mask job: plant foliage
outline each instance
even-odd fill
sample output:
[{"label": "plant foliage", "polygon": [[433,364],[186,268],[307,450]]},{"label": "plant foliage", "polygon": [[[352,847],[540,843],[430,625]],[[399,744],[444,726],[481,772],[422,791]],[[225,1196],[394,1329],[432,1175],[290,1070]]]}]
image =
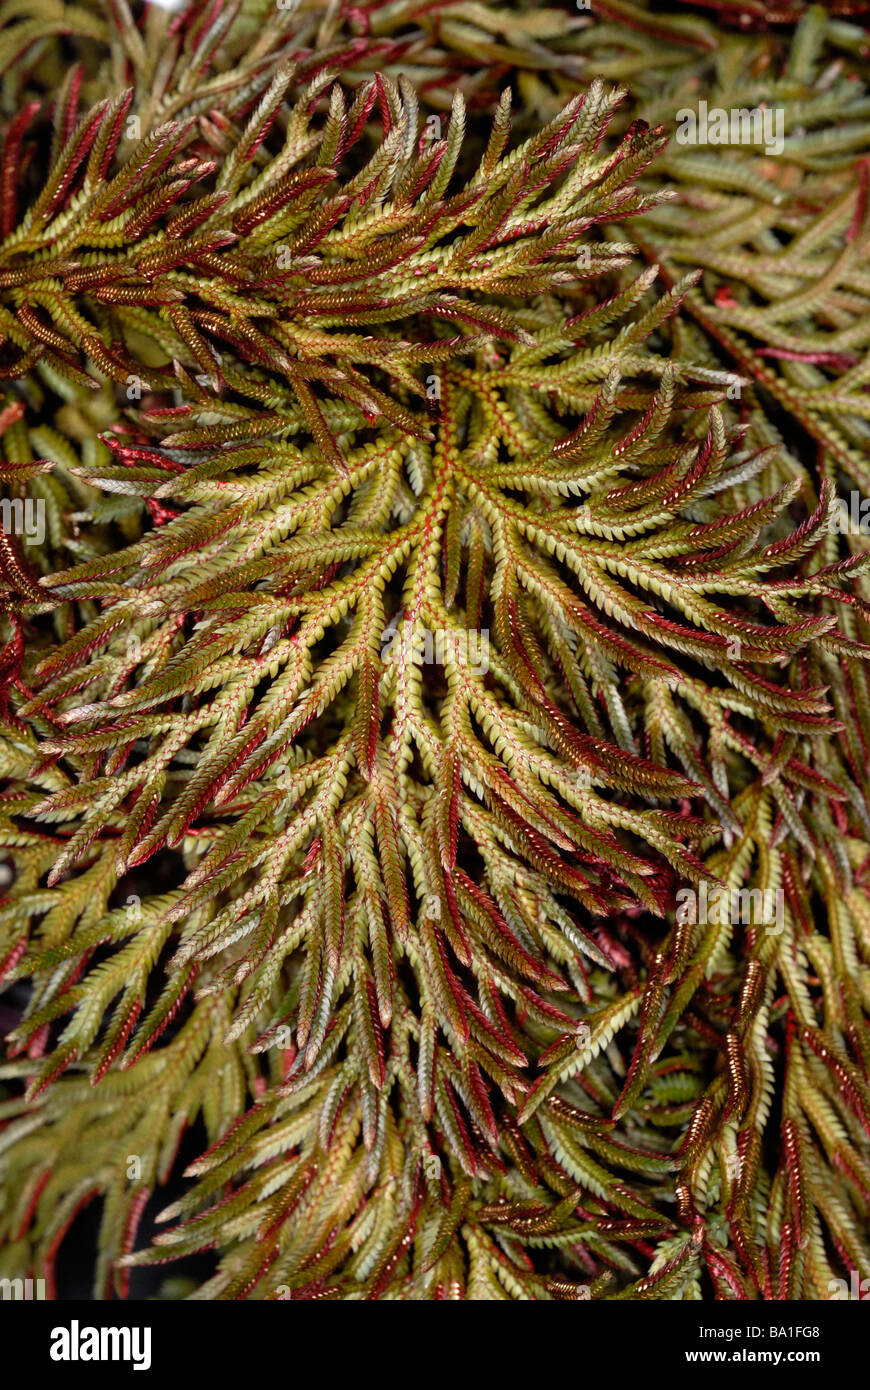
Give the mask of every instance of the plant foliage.
[{"label": "plant foliage", "polygon": [[[195,7],[177,16],[114,2],[10,13],[0,48],[16,110],[4,112],[0,276],[2,483],[43,505],[48,527],[39,544],[4,534],[0,840],[15,879],[0,907],[0,976],[12,1000],[0,1103],[0,1272],[48,1276],[74,1216],[93,1198],[102,1203],[95,1294],[124,1296],[132,1268],[216,1251],[196,1298],[822,1298],[844,1272],[868,1276],[870,951],[866,547],[829,526],[836,491],[866,480],[867,172],[855,167],[869,109],[853,73],[821,74],[825,47],[852,26],[786,5],[774,31],[738,35],[678,12],[657,36],[645,5],[603,4],[596,24],[556,25],[552,11],[449,3],[428,38],[421,6]],[[715,103],[804,102],[776,170],[755,150],[713,157],[667,143],[675,108],[718,58]],[[686,35],[668,96],[614,85],[609,53],[624,19],[621,55]],[[682,889],[779,900],[778,922],[678,913]],[[153,1242],[136,1235],[153,1192],[174,1183]],[[189,1129],[206,1137],[179,1184],[179,1145]],[[528,100],[513,136],[508,75]],[[748,57],[785,51],[781,77]],[[64,43],[81,59],[61,77]]]}]

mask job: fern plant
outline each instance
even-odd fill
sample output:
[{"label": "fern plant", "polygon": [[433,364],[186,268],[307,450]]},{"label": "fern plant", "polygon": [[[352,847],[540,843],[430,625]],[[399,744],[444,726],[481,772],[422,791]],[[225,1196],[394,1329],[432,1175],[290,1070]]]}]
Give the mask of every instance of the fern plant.
[{"label": "fern plant", "polygon": [[[484,116],[455,94],[442,139],[427,128],[426,93],[378,68],[378,47],[314,62],[313,4],[269,17],[207,8],[135,17],[121,1],[13,22],[3,42],[21,109],[5,127],[3,187],[14,193],[0,250],[3,482],[45,504],[44,544],[5,539],[1,837],[15,880],[0,909],[0,975],[13,1001],[0,1111],[0,1269],[47,1277],[74,1217],[93,1198],[102,1202],[95,1296],[125,1295],[131,1268],[217,1251],[197,1298],[819,1298],[842,1271],[870,1272],[862,1225],[868,1199],[866,686],[862,546],[839,555],[827,520],[836,482],[797,463],[755,397],[736,411],[733,384],[751,389],[759,355],[749,347],[742,377],[696,305],[711,261],[673,194],[662,125],[624,119],[625,91],[595,80],[537,130],[511,142],[509,92]],[[680,915],[679,893],[715,889],[782,896],[780,928]],[[207,1136],[151,1243],[136,1236],[154,1189],[178,1176],[179,1143],[194,1125]],[[839,274],[860,276],[844,178]],[[47,112],[64,33],[83,55]],[[377,70],[350,89],[335,70],[370,61]],[[667,285],[642,257],[661,241]],[[860,419],[860,369],[850,364],[849,397]]]}]

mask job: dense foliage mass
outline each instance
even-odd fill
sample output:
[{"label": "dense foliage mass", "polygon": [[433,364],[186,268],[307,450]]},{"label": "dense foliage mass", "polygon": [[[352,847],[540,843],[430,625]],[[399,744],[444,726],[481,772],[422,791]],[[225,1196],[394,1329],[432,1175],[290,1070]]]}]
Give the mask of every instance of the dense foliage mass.
[{"label": "dense foliage mass", "polygon": [[[1,903],[0,1276],[46,1278],[79,1211],[100,1204],[94,1296],[125,1295],[133,1268],[209,1252],[211,1276],[166,1287],[198,1298],[823,1299],[854,1271],[869,1278],[870,1132],[870,633],[863,497],[870,492],[869,98],[863,4],[598,2],[592,11],[483,3],[196,3],[176,13],[119,0],[5,5],[0,40],[0,477],[6,496],[0,547],[0,842],[7,886]],[[782,146],[681,144],[680,112],[707,106],[777,112]]]}]

